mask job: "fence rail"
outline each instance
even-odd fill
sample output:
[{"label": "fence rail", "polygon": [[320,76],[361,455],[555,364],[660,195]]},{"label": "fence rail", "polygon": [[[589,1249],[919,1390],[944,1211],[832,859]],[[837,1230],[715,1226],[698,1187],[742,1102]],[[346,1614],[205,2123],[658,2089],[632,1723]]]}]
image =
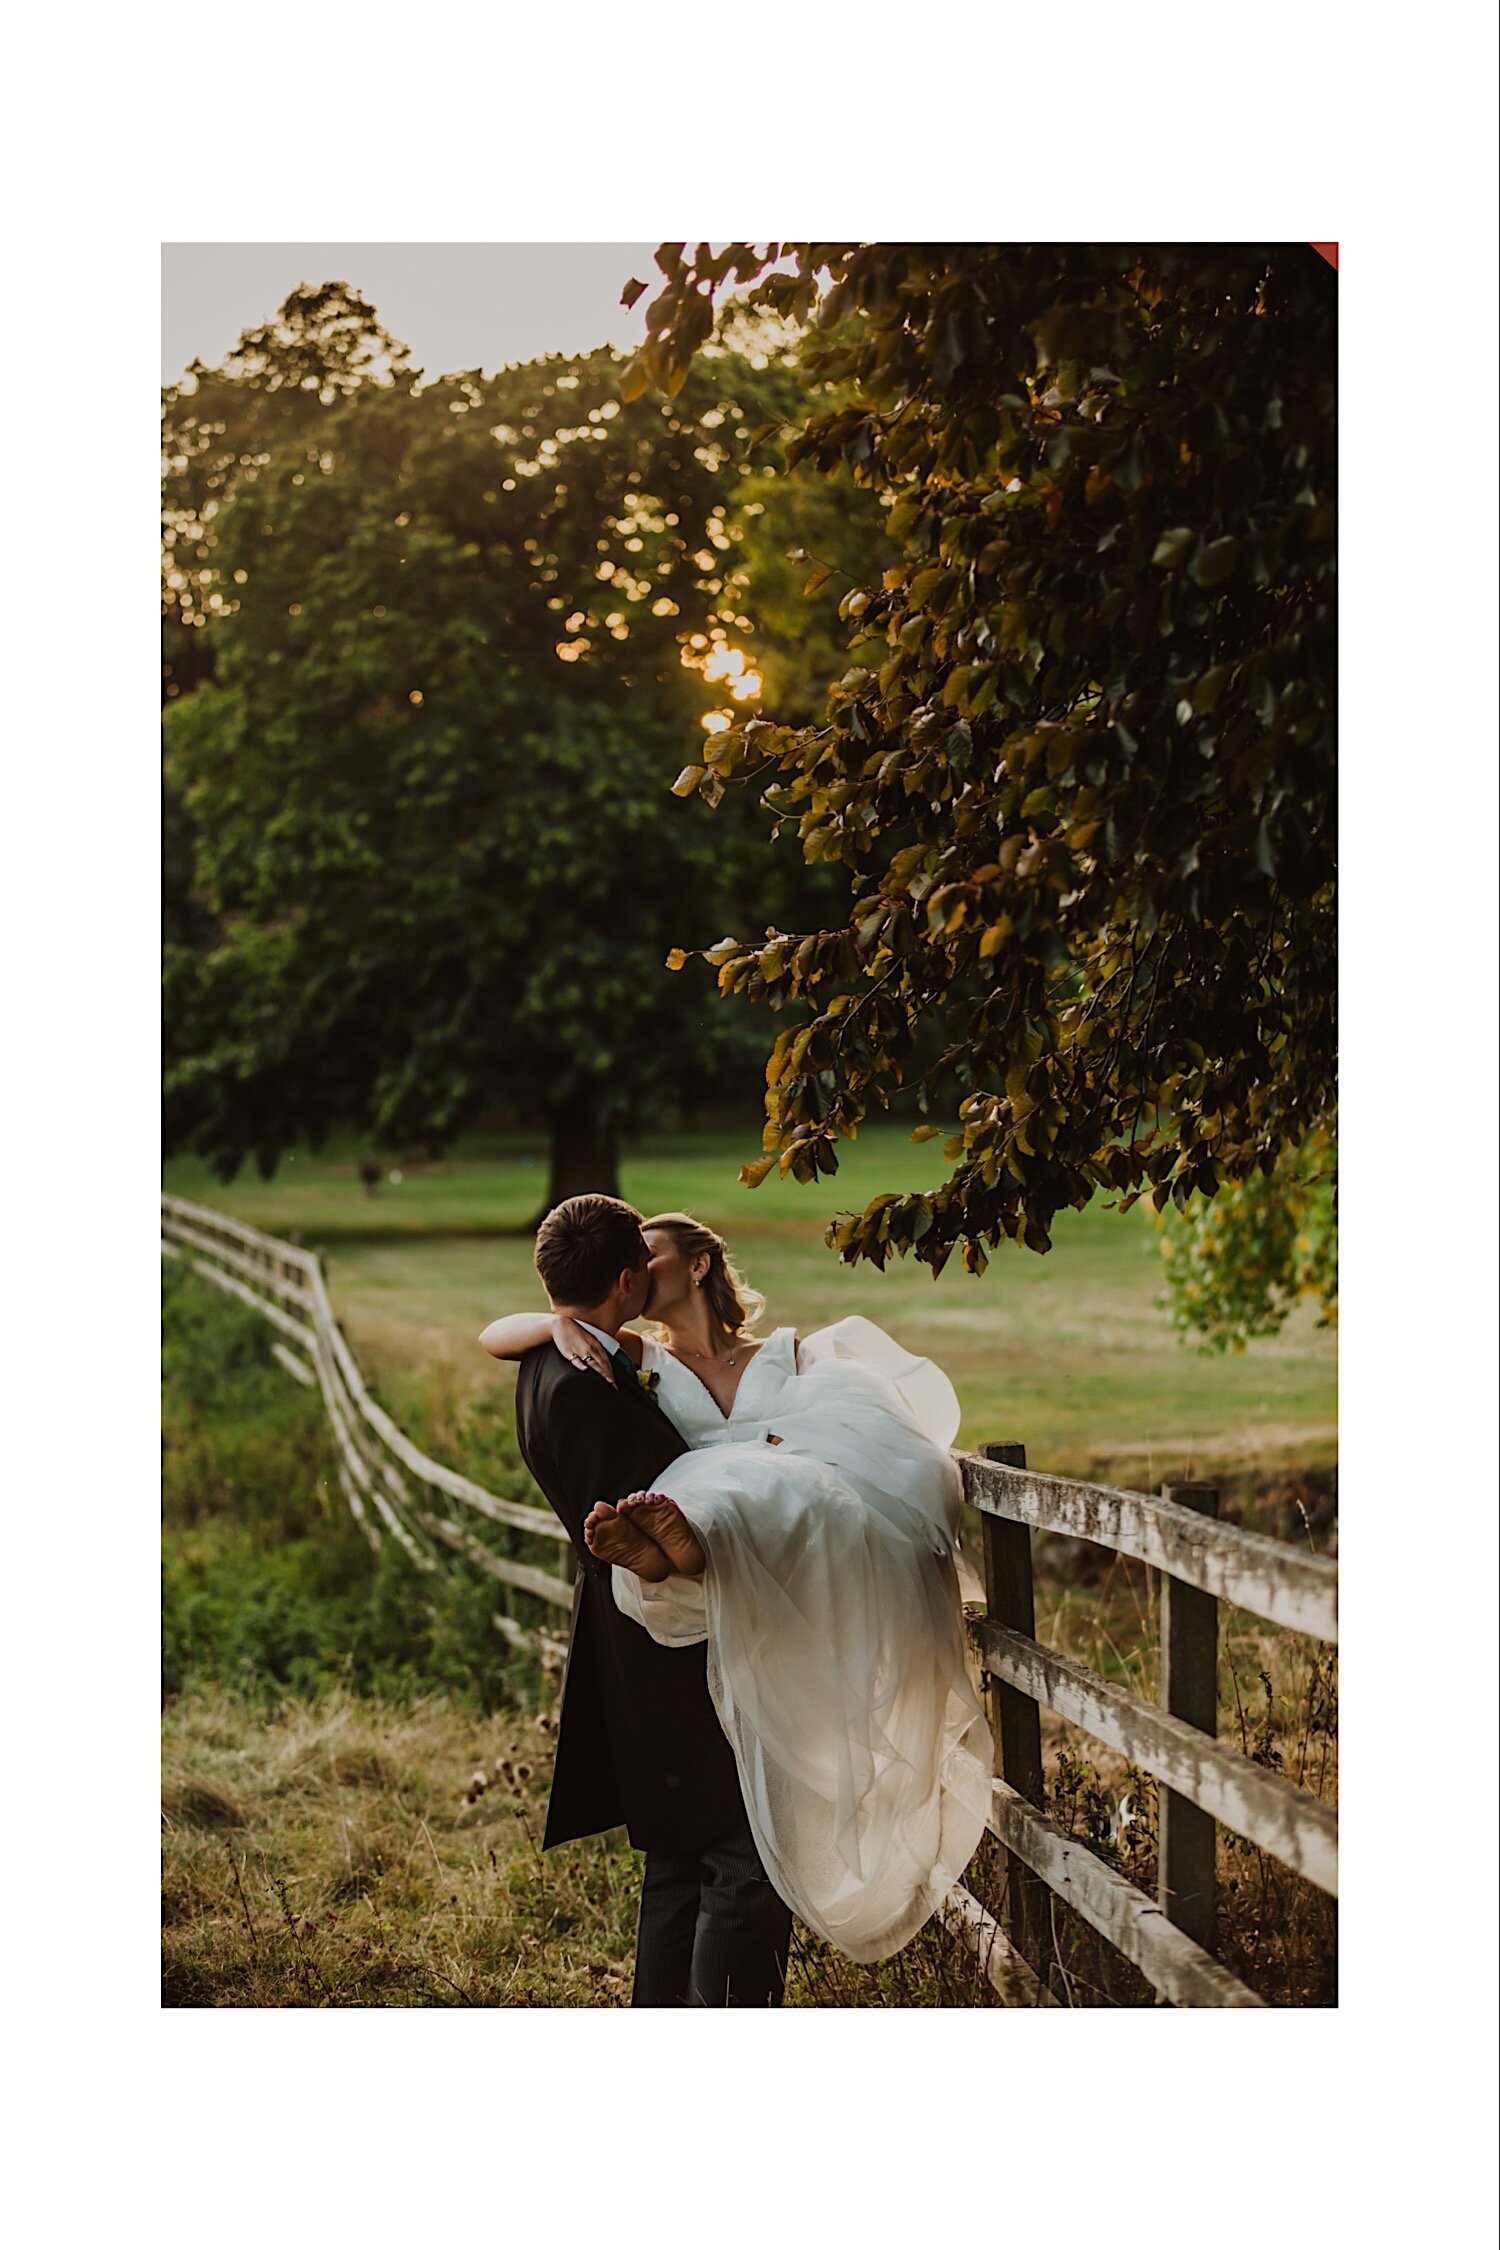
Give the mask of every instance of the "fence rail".
[{"label": "fence rail", "polygon": [[[302,1384],[319,1389],[338,1452],[340,1487],[354,1517],[374,1546],[391,1536],[421,1569],[436,1569],[441,1547],[458,1552],[501,1584],[565,1612],[573,1602],[573,1551],[566,1532],[552,1511],[499,1496],[422,1452],[370,1395],[333,1311],[318,1255],[174,1195],[161,1197],[162,1253],[183,1259],[206,1279],[254,1308],[279,1332],[271,1348],[279,1363]],[[563,1549],[561,1575],[495,1551],[462,1519],[462,1510]],[[513,1646],[528,1643],[554,1659],[563,1652],[557,1639],[500,1611],[493,1622]]]},{"label": "fence rail", "polygon": [[[1181,2006],[1259,2007],[1265,2003],[1214,1957],[1216,1827],[1220,1822],[1331,1895],[1337,1896],[1337,1820],[1318,1796],[1216,1739],[1219,1601],[1329,1644],[1337,1639],[1337,1568],[1332,1561],[1217,1521],[1218,1493],[1206,1485],[1166,1486],[1160,1497],[1048,1476],[1026,1469],[1024,1446],[1008,1443],[958,1455],[966,1497],[982,1516],[986,1607],[969,1618],[970,1639],[993,1692],[999,1767],[988,1826],[1007,1851],[1007,1949],[1045,1979],[1051,1944],[1052,1899],[1060,1898],[1141,1971],[1162,2001]],[[1035,1638],[1032,1532],[1064,1533],[1147,1563],[1161,1574],[1161,1704],[1155,1707]],[[1158,1894],[1155,1901],[1045,1813],[1040,1718],[1044,1706],[1159,1781]]]},{"label": "fence rail", "polygon": [[[957,1455],[967,1498],[982,1516],[985,1604],[969,1621],[976,1661],[992,1687],[999,1766],[988,1825],[1006,1851],[1009,1873],[1003,1922],[960,1884],[945,1906],[945,1919],[1008,2005],[1057,2005],[1047,1977],[1055,1954],[1053,1900],[1061,1899],[1141,1972],[1164,2003],[1251,2009],[1265,2004],[1213,1956],[1216,1827],[1220,1822],[1331,1895],[1337,1895],[1337,1816],[1320,1798],[1216,1739],[1218,1606],[1223,1600],[1277,1625],[1331,1644],[1337,1640],[1337,1570],[1332,1561],[1217,1521],[1218,1493],[1204,1485],[1168,1486],[1157,1496],[1044,1475],[1025,1468],[1025,1448],[1011,1443]],[[551,1512],[498,1496],[422,1452],[370,1395],[333,1312],[319,1257],[210,1209],[163,1194],[161,1248],[258,1311],[278,1330],[272,1353],[296,1380],[319,1389],[338,1450],[340,1489],[373,1545],[390,1535],[424,1568],[437,1568],[440,1549],[456,1552],[505,1586],[560,1611],[572,1608],[575,1559],[564,1528]],[[1032,1533],[1080,1538],[1149,1565],[1161,1575],[1162,1697],[1155,1707],[1036,1639]],[[1154,1900],[1046,1814],[1040,1721],[1044,1705],[1159,1782],[1159,1893]],[[562,1546],[563,1576],[496,1551],[475,1533],[474,1517]],[[560,1658],[560,1642],[500,1610],[493,1623],[511,1643]]]},{"label": "fence rail", "polygon": [[1171,1499],[1048,1476],[971,1454],[960,1454],[968,1497],[983,1513],[1036,1530],[1066,1534],[1147,1563],[1179,1581],[1286,1628],[1332,1643],[1337,1641],[1337,1568],[1332,1562],[1255,1533],[1221,1523]]}]

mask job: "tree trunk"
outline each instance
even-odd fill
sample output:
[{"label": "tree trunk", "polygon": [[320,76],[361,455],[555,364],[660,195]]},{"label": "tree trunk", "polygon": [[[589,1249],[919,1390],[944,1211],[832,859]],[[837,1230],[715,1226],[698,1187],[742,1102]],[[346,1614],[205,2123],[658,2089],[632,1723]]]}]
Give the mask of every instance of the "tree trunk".
[{"label": "tree trunk", "polygon": [[566,1113],[550,1121],[549,1176],[546,1201],[532,1223],[537,1226],[555,1205],[577,1194],[596,1193],[618,1196],[618,1140],[613,1130],[602,1128],[586,1113]]}]

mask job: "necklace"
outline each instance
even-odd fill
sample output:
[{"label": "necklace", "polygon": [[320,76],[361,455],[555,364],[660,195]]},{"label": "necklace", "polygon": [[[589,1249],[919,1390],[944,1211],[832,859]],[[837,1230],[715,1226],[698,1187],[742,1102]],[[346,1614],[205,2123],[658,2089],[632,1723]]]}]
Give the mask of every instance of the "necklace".
[{"label": "necklace", "polygon": [[716,1364],[721,1363],[728,1368],[733,1368],[741,1355],[739,1347],[733,1352],[729,1354],[696,1351],[689,1347],[682,1347],[688,1356]]}]

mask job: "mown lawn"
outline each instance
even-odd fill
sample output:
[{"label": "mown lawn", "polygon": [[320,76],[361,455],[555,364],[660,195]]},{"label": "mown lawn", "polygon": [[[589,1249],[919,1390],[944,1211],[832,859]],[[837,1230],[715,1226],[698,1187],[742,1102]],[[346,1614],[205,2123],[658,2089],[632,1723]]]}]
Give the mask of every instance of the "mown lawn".
[{"label": "mown lawn", "polygon": [[[925,1268],[898,1261],[885,1272],[841,1266],[820,1239],[828,1216],[883,1189],[931,1185],[944,1175],[941,1142],[914,1145],[900,1128],[871,1129],[844,1155],[838,1177],[807,1188],[774,1177],[753,1193],[738,1185],[738,1166],[758,1151],[754,1125],[743,1131],[645,1139],[623,1164],[622,1191],[645,1212],[686,1208],[725,1232],[745,1276],[767,1296],[771,1323],[793,1322],[803,1331],[858,1310],[949,1369],[965,1409],[960,1443],[1019,1438],[1035,1467],[1150,1483],[1172,1475],[1218,1473],[1256,1478],[1330,1466],[1336,1453],[1336,1343],[1300,1308],[1279,1336],[1254,1343],[1241,1355],[1205,1356],[1182,1344],[1162,1310],[1158,1232],[1145,1205],[1124,1216],[1097,1206],[1060,1216],[1047,1257],[1005,1246],[978,1280],[952,1268],[935,1282]],[[294,1233],[324,1253],[334,1302],[373,1385],[399,1415],[404,1405],[441,1425],[481,1387],[511,1381],[476,1349],[477,1329],[496,1313],[541,1303],[524,1223],[536,1211],[546,1176],[542,1144],[519,1137],[473,1141],[367,1196],[358,1182],[353,1144],[288,1158],[270,1183],[247,1172],[226,1186],[191,1159],[167,1165],[164,1185],[276,1233]]]}]

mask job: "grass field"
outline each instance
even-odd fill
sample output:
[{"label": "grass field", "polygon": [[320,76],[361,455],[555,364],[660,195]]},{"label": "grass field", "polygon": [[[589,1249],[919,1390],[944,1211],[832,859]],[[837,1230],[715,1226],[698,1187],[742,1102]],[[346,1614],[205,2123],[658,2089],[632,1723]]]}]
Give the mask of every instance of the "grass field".
[{"label": "grass field", "polygon": [[[1005,1245],[978,1280],[952,1268],[935,1281],[925,1268],[897,1260],[886,1272],[841,1266],[820,1239],[828,1217],[882,1189],[930,1186],[944,1175],[941,1143],[914,1145],[901,1129],[871,1129],[843,1157],[838,1178],[807,1188],[774,1177],[753,1193],[738,1185],[737,1166],[758,1151],[754,1125],[742,1132],[646,1139],[624,1160],[621,1191],[644,1211],[685,1208],[725,1232],[744,1275],[767,1296],[770,1323],[792,1322],[803,1331],[859,1310],[950,1371],[965,1411],[960,1443],[1019,1438],[1036,1468],[1150,1484],[1172,1475],[1216,1473],[1258,1481],[1331,1466],[1336,1454],[1335,1341],[1300,1307],[1279,1336],[1254,1342],[1242,1355],[1206,1356],[1183,1345],[1158,1302],[1162,1284],[1157,1232],[1145,1205],[1124,1216],[1099,1206],[1060,1216],[1047,1257]],[[367,1196],[357,1180],[353,1145],[288,1158],[269,1183],[247,1172],[226,1186],[191,1159],[166,1166],[165,1186],[275,1233],[293,1233],[323,1252],[338,1313],[373,1385],[397,1414],[419,1408],[428,1427],[456,1424],[474,1393],[512,1379],[476,1349],[476,1331],[499,1312],[541,1304],[524,1223],[536,1211],[546,1176],[542,1144],[518,1138],[467,1141],[449,1156]]]}]

